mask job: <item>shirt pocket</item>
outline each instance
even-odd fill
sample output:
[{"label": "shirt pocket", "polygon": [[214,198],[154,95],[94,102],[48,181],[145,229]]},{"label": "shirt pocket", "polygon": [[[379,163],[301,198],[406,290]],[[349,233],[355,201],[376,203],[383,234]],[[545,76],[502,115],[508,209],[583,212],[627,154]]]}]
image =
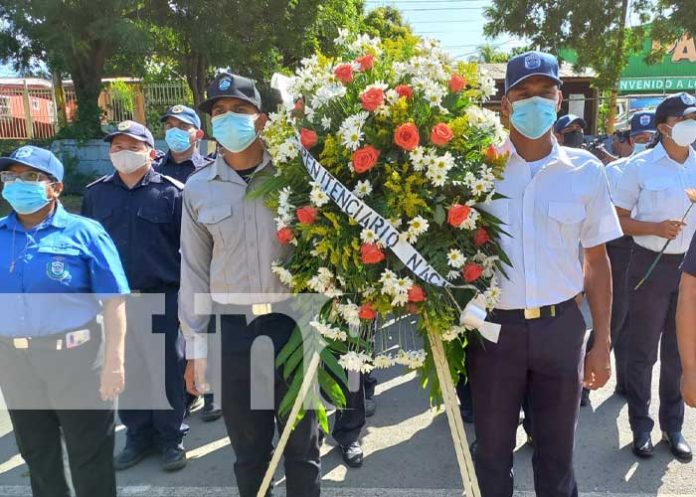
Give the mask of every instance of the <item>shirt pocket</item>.
[{"label": "shirt pocket", "polygon": [[224,245],[230,245],[233,241],[234,230],[233,223],[233,209],[231,205],[220,205],[202,208],[199,212],[197,220],[206,227],[213,237],[214,242]]},{"label": "shirt pocket", "polygon": [[47,285],[47,290],[51,288],[60,288],[63,292],[65,287],[70,287],[71,291],[82,291],[87,284],[85,263],[82,259],[80,250],[76,247],[46,246],[40,246],[37,251],[37,255],[36,262],[38,263],[37,274],[43,274],[46,279]]},{"label": "shirt pocket", "polygon": [[586,209],[584,204],[580,202],[559,202],[553,201],[549,203],[548,212],[547,233],[546,233],[548,245],[554,249],[571,250],[577,247],[580,241],[580,235],[582,224],[586,217]]},{"label": "shirt pocket", "polygon": [[679,196],[681,192],[677,185],[672,179],[664,177],[656,177],[646,179],[643,190],[640,197],[640,211],[651,216],[657,214],[661,217],[668,218],[682,215],[678,212],[681,205],[681,200]]},{"label": "shirt pocket", "polygon": [[138,219],[139,218],[153,224],[165,224],[173,222],[173,211],[170,209],[166,209],[162,208],[158,209],[151,206],[141,206],[137,212]]}]

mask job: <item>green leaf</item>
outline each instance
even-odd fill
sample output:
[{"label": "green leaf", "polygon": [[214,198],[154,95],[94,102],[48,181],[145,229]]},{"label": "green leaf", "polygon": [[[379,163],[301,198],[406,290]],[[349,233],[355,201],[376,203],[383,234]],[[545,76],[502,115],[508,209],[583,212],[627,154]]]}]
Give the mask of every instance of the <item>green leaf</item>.
[{"label": "green leaf", "polygon": [[287,418],[298,395],[300,390],[303,378],[303,373],[300,371],[293,376],[292,382],[288,391],[282,400],[278,409],[279,416],[283,419],[287,419]]},{"label": "green leaf", "polygon": [[285,363],[283,367],[283,378],[287,381],[292,373],[297,370],[298,367],[302,362],[304,354],[304,350],[303,347],[298,347],[295,351]]},{"label": "green leaf", "polygon": [[446,214],[445,210],[441,204],[438,204],[435,209],[434,216],[433,214],[433,219],[435,223],[441,226],[444,224],[446,218]]},{"label": "green leaf", "polygon": [[347,376],[345,370],[341,367],[336,358],[329,349],[323,349],[320,354],[320,356],[324,364],[338,380],[342,381],[344,385],[348,386],[348,381]]},{"label": "green leaf", "polygon": [[301,330],[296,326],[292,333],[290,338],[285,346],[281,350],[276,359],[276,367],[280,367],[303,342]]},{"label": "green leaf", "polygon": [[339,383],[327,372],[323,369],[318,369],[318,378],[321,389],[333,404],[338,408],[344,408],[346,404],[346,397]]}]

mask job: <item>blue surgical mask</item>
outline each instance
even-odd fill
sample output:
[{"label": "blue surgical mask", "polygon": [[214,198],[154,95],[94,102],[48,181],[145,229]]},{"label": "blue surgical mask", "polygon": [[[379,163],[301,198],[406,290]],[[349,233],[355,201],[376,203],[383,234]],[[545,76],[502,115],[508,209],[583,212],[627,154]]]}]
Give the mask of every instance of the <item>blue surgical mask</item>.
[{"label": "blue surgical mask", "polygon": [[255,126],[258,115],[242,114],[231,112],[212,117],[213,136],[224,148],[233,153],[238,153],[245,150],[257,139],[258,135]]},{"label": "blue surgical mask", "polygon": [[557,101],[537,96],[517,101],[512,104],[511,124],[524,136],[532,140],[536,140],[545,134],[553,125],[557,119]]},{"label": "blue surgical mask", "polygon": [[16,213],[25,215],[35,213],[47,205],[50,201],[47,194],[45,182],[24,182],[19,179],[9,183],[5,183],[2,192],[2,196],[11,206]]},{"label": "blue surgical mask", "polygon": [[178,128],[170,128],[165,133],[165,140],[171,151],[178,153],[188,150],[192,145],[190,141],[191,135],[189,132]]},{"label": "blue surgical mask", "polygon": [[648,145],[648,143],[635,143],[634,146],[633,151],[634,155],[642,152],[646,150]]}]

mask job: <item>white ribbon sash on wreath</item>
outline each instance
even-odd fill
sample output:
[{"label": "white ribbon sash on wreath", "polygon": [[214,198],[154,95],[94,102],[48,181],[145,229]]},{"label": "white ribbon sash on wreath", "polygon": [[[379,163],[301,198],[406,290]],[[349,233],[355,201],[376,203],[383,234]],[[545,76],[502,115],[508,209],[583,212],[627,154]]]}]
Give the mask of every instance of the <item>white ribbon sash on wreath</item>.
[{"label": "white ribbon sash on wreath", "polygon": [[[298,140],[297,145],[305,167],[309,175],[341,210],[365,229],[370,229],[375,232],[381,243],[395,254],[413,274],[430,285],[448,288],[463,288],[453,285],[438,273],[414,247],[400,236],[400,232],[391,223],[376,212],[352,192],[319,163],[303,145]],[[501,325],[485,322],[486,312],[485,303],[480,295],[469,302],[460,317],[460,324],[477,328],[486,339],[497,342]]]}]

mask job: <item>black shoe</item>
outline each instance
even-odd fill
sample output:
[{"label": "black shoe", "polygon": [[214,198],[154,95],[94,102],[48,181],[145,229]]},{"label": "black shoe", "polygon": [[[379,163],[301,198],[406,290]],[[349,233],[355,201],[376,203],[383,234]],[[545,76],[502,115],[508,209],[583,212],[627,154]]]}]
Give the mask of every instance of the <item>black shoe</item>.
[{"label": "black shoe", "polygon": [[474,420],[474,418],[473,411],[469,409],[460,409],[460,413],[463,421],[466,424],[473,424]]},{"label": "black shoe", "polygon": [[684,462],[688,462],[692,460],[692,452],[690,447],[681,432],[663,432],[663,440],[668,444],[673,455],[679,460]]},{"label": "black shoe", "polygon": [[653,456],[654,447],[651,441],[650,435],[649,431],[645,433],[638,433],[634,434],[634,438],[633,443],[632,450],[635,455],[640,458],[649,458]]},{"label": "black shoe", "polygon": [[209,402],[211,403],[206,402],[201,412],[201,417],[202,421],[206,422],[210,422],[214,421],[218,419],[222,416],[222,410],[213,402]]},{"label": "black shoe", "polygon": [[185,417],[189,417],[191,413],[198,410],[202,407],[204,403],[203,396],[193,396],[188,394],[186,410],[185,413]]},{"label": "black shoe", "polygon": [[376,412],[376,402],[371,398],[366,398],[365,401],[365,416],[368,417],[372,417]]},{"label": "black shoe", "polygon": [[362,448],[359,442],[353,442],[347,445],[341,445],[340,448],[344,462],[351,468],[357,468],[362,466],[364,457]]},{"label": "black shoe", "polygon": [[153,453],[153,448],[151,447],[141,450],[136,450],[130,447],[126,446],[118,455],[114,457],[114,469],[118,471],[124,470],[136,465],[148,456]]},{"label": "black shoe", "polygon": [[176,471],[185,467],[187,463],[187,458],[185,449],[182,447],[169,447],[171,448],[164,449],[162,455],[162,469],[166,471]]},{"label": "black shoe", "polygon": [[583,388],[581,396],[580,405],[581,407],[585,407],[589,405],[590,405],[590,390],[588,389]]}]

